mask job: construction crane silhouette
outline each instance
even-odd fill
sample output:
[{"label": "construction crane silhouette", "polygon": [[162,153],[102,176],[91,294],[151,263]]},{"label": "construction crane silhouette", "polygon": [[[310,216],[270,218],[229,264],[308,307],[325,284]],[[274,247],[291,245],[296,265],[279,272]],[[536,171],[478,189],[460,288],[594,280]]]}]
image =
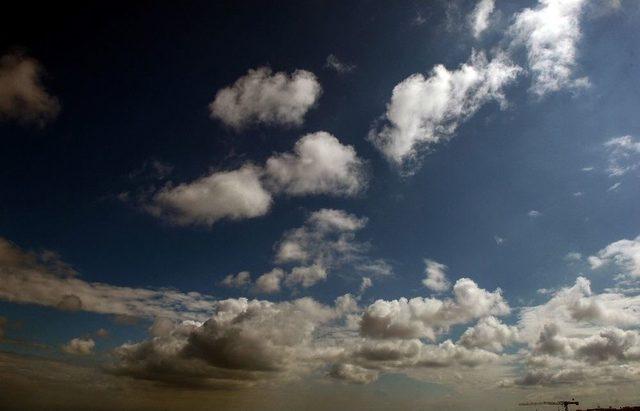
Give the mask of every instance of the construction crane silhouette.
[{"label": "construction crane silhouette", "polygon": [[569,411],[569,405],[579,405],[579,402],[573,399],[570,401],[552,401],[532,402],[528,402],[520,403],[517,405],[522,406],[544,405],[554,405],[563,406],[564,410],[565,411]]}]

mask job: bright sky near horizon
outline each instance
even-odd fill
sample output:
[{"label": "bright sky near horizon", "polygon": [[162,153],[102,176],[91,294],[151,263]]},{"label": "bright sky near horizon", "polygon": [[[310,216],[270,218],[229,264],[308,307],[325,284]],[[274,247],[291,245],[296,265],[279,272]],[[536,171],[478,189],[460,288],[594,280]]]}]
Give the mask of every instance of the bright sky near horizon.
[{"label": "bright sky near horizon", "polygon": [[8,410],[393,409],[512,410],[519,401],[578,399],[584,405],[640,404],[640,58],[640,3],[629,0],[456,1],[255,2],[146,2],[73,6],[25,4],[7,14],[10,23],[0,28],[0,406]]}]

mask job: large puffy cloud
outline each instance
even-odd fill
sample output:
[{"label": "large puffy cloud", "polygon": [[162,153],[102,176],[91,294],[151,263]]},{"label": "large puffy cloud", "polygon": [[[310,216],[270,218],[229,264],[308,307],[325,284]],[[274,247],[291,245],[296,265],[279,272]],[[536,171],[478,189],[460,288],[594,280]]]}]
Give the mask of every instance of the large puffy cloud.
[{"label": "large puffy cloud", "polygon": [[494,316],[491,316],[480,319],[476,325],[466,330],[460,338],[459,343],[464,346],[470,348],[476,347],[495,352],[501,352],[506,347],[520,340],[517,327],[504,324]]},{"label": "large puffy cloud", "polygon": [[609,162],[608,171],[610,176],[615,177],[624,175],[640,167],[640,142],[631,135],[624,135],[626,136],[617,137],[610,139],[604,145],[609,153]]},{"label": "large puffy cloud", "polygon": [[547,323],[531,350],[525,357],[526,371],[522,376],[505,381],[506,385],[543,385],[550,386],[566,384],[607,384],[629,382],[637,382],[640,377],[640,369],[637,364],[640,359],[640,335],[637,330],[623,330],[613,327],[605,328],[587,335],[575,336],[567,336],[557,324]]},{"label": "large puffy cloud", "polygon": [[492,292],[479,288],[475,282],[467,278],[457,280],[453,288],[454,297],[445,299],[428,298],[418,297],[410,299],[402,298],[390,301],[378,300],[365,309],[360,324],[360,331],[363,336],[383,339],[388,338],[410,339],[417,338],[428,338],[434,341],[438,335],[449,330],[450,325],[463,324],[475,319],[493,315],[500,316],[508,314],[510,310],[499,289]]},{"label": "large puffy cloud", "polygon": [[403,340],[399,339],[387,340],[371,340],[364,339],[358,340],[342,341],[343,349],[337,357],[338,362],[334,363],[329,375],[334,378],[356,383],[368,383],[376,379],[381,372],[394,372],[425,368],[433,368],[440,369],[449,367],[454,368],[476,367],[480,365],[500,361],[499,355],[488,351],[476,348],[469,348],[453,343],[450,339],[438,344],[426,344],[418,339]]},{"label": "large puffy cloud", "polygon": [[577,55],[577,44],[581,36],[580,17],[586,0],[540,0],[538,6],[534,8],[527,8],[515,16],[515,21],[509,30],[512,36],[515,45],[524,45],[527,50],[528,63],[533,77],[532,92],[540,96],[568,87],[573,88],[588,85],[587,78],[574,79],[574,73]]},{"label": "large puffy cloud", "polygon": [[4,118],[26,122],[36,123],[41,125],[56,117],[60,109],[60,104],[56,98],[48,94],[41,83],[43,68],[37,60],[18,54],[8,54],[0,57],[0,118]]},{"label": "large puffy cloud", "polygon": [[318,194],[353,195],[361,191],[366,183],[363,161],[358,158],[354,148],[350,146],[341,144],[337,138],[326,132],[317,132],[304,136],[296,142],[293,153],[285,153],[274,155],[267,160],[265,167],[265,172],[271,187],[276,191],[282,191],[291,195]]},{"label": "large puffy cloud", "polygon": [[196,224],[210,225],[223,218],[235,220],[258,217],[264,215],[269,211],[272,201],[271,195],[263,186],[260,179],[261,171],[258,167],[248,164],[237,170],[215,172],[191,182],[181,184],[177,186],[166,186],[155,194],[147,208],[154,215],[165,217],[179,225]]},{"label": "large puffy cloud", "polygon": [[472,367],[500,360],[497,354],[474,347],[466,347],[447,340],[438,344],[426,344],[418,339],[397,339],[381,340],[365,338],[352,334],[340,324],[343,319],[360,311],[352,297],[344,296],[336,300],[335,307],[324,306],[309,298],[277,303],[256,300],[230,299],[219,302],[213,315],[205,322],[183,321],[153,334],[152,338],[138,343],[126,343],[115,350],[116,362],[111,369],[113,373],[167,384],[210,387],[251,385],[264,380],[283,379],[325,369],[330,377],[354,383],[368,383],[376,379],[380,372],[395,372],[418,368]]},{"label": "large puffy cloud", "polygon": [[64,310],[81,310],[99,313],[148,318],[160,317],[175,318],[205,318],[214,310],[215,300],[196,292],[185,293],[169,289],[159,290],[140,288],[121,287],[102,283],[88,282],[78,278],[76,271],[70,271],[68,265],[56,258],[52,257],[53,253],[47,251],[39,253],[26,252],[4,239],[0,237],[0,299],[10,302],[41,305]]},{"label": "large puffy cloud", "polygon": [[528,345],[528,349],[521,352],[525,372],[521,376],[505,380],[504,385],[537,385],[552,386],[566,384],[606,384],[630,382],[637,382],[640,378],[638,363],[640,359],[640,336],[637,331],[640,324],[640,296],[619,294],[607,292],[598,294],[593,292],[589,280],[579,276],[574,286],[562,288],[555,292],[547,302],[534,307],[526,307],[521,310],[518,331],[521,341]]},{"label": "large puffy cloud", "polygon": [[622,270],[621,275],[633,278],[640,278],[640,235],[634,239],[630,240],[626,239],[619,240],[608,245],[595,255],[589,257],[588,261],[592,269],[597,269],[605,265],[612,264]]},{"label": "large puffy cloud", "polygon": [[176,224],[185,225],[189,224],[210,226],[222,219],[238,220],[259,217],[268,213],[273,202],[273,194],[284,193],[294,196],[326,194],[340,196],[354,196],[366,188],[367,182],[364,161],[359,158],[352,146],[344,145],[334,136],[324,131],[304,135],[296,142],[293,152],[275,154],[268,158],[264,167],[247,162],[236,170],[216,171],[192,181],[176,185],[169,183],[155,193],[142,195],[143,208],[154,216],[164,218]]},{"label": "large puffy cloud", "polygon": [[484,53],[474,51],[468,61],[455,70],[449,70],[442,65],[435,66],[428,77],[418,74],[414,74],[395,86],[381,128],[372,129],[369,134],[369,138],[388,160],[397,165],[405,165],[417,159],[421,151],[451,137],[461,123],[476,112],[488,101],[496,100],[502,105],[506,104],[502,89],[517,77],[521,69],[510,62],[506,55],[499,54],[489,61]]},{"label": "large puffy cloud", "polygon": [[238,381],[249,384],[258,380],[294,373],[314,363],[323,354],[314,345],[313,336],[319,325],[326,323],[335,317],[335,311],[308,298],[274,304],[264,301],[241,299],[230,299],[219,302],[213,315],[205,323],[183,322],[163,334],[139,343],[123,345],[116,350],[118,361],[111,372],[136,378],[154,380],[170,384],[209,385]]},{"label": "large puffy cloud", "polygon": [[591,333],[595,327],[619,326],[624,327],[640,325],[640,300],[639,296],[626,296],[621,294],[611,293],[596,294],[592,292],[589,280],[579,276],[573,286],[560,289],[544,304],[532,307],[524,307],[520,313],[520,319],[521,333],[527,340],[531,341],[538,337],[548,323],[555,323],[568,333],[575,334]]},{"label": "large puffy cloud", "polygon": [[213,102],[209,106],[211,117],[218,119],[228,126],[238,130],[250,125],[260,123],[264,124],[301,125],[308,110],[312,108],[321,94],[321,87],[314,74],[304,70],[297,70],[291,74],[280,72],[273,73],[269,67],[261,67],[256,69],[249,70],[247,74],[241,77],[232,85],[218,91]]}]

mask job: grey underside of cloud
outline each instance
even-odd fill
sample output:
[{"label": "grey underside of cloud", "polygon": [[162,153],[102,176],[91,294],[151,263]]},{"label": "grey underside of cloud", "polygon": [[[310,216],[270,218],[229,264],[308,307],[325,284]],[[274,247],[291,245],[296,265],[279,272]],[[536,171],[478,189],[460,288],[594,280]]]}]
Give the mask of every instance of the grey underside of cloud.
[{"label": "grey underside of cloud", "polygon": [[[115,361],[106,368],[109,373],[164,385],[213,389],[242,388],[277,381],[290,381],[310,374],[323,375],[342,381],[365,384],[388,372],[416,372],[422,369],[433,369],[442,378],[455,378],[455,372],[483,367],[484,371],[509,368],[514,375],[524,365],[521,375],[501,380],[496,374],[492,383],[508,388],[531,385],[555,386],[568,383],[583,384],[593,380],[601,384],[638,381],[637,365],[640,360],[640,300],[637,295],[592,292],[588,279],[578,278],[575,285],[556,290],[544,304],[519,310],[519,322],[512,326],[500,320],[512,311],[500,290],[487,291],[468,278],[458,279],[447,294],[440,296],[379,300],[361,307],[357,298],[346,294],[329,306],[308,298],[277,302],[241,298],[218,300],[197,293],[129,288],[86,282],[49,252],[29,253],[3,239],[0,249],[0,298],[6,301],[44,305],[52,308],[134,316],[156,319],[148,340],[121,345],[114,351]],[[309,219],[325,230],[338,226],[343,230],[356,230],[364,222],[352,216],[328,210]],[[69,354],[86,355],[94,353],[95,341],[86,337],[72,340],[62,348]],[[612,243],[598,258],[614,258],[612,252],[628,251],[628,246]],[[451,327],[469,325],[456,342],[449,337]],[[617,259],[612,262],[630,274],[635,268],[629,261]],[[520,347],[517,354],[508,353],[509,347]]]}]

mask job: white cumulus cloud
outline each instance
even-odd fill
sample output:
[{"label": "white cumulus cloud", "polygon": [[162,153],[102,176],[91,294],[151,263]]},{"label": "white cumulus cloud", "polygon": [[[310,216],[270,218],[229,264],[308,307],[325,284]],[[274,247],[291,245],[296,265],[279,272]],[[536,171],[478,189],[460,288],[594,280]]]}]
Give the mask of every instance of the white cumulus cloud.
[{"label": "white cumulus cloud", "polygon": [[366,182],[364,167],[364,163],[357,155],[355,149],[351,146],[341,144],[337,138],[326,132],[321,131],[303,136],[296,143],[292,153],[282,153],[271,156],[267,161],[265,167],[265,174],[270,187],[277,192],[281,191],[291,195],[320,194],[326,194],[350,196],[358,193],[365,188]]},{"label": "white cumulus cloud", "polygon": [[442,65],[436,65],[426,78],[423,74],[414,74],[395,86],[381,126],[370,130],[369,139],[384,155],[389,161],[399,166],[418,160],[419,154],[434,145],[452,137],[458,126],[487,102],[495,100],[504,106],[506,102],[502,89],[516,78],[521,69],[510,61],[505,54],[499,54],[489,61],[483,52],[473,51],[469,61],[454,70],[449,70]]},{"label": "white cumulus cloud", "polygon": [[280,72],[273,73],[269,67],[260,67],[249,70],[246,75],[241,77],[232,85],[218,91],[213,102],[209,106],[211,117],[218,119],[228,126],[240,130],[252,124],[301,125],[305,115],[315,104],[321,93],[321,87],[315,75],[309,71],[297,70],[291,74]]},{"label": "white cumulus cloud", "polygon": [[509,30],[513,38],[514,45],[522,45],[526,46],[528,63],[533,79],[531,91],[540,97],[563,88],[570,88],[583,87],[589,84],[586,78],[574,79],[574,72],[576,68],[577,50],[577,44],[581,37],[580,19],[586,0],[539,0],[539,4],[534,8],[528,8],[515,15],[515,21]]}]

